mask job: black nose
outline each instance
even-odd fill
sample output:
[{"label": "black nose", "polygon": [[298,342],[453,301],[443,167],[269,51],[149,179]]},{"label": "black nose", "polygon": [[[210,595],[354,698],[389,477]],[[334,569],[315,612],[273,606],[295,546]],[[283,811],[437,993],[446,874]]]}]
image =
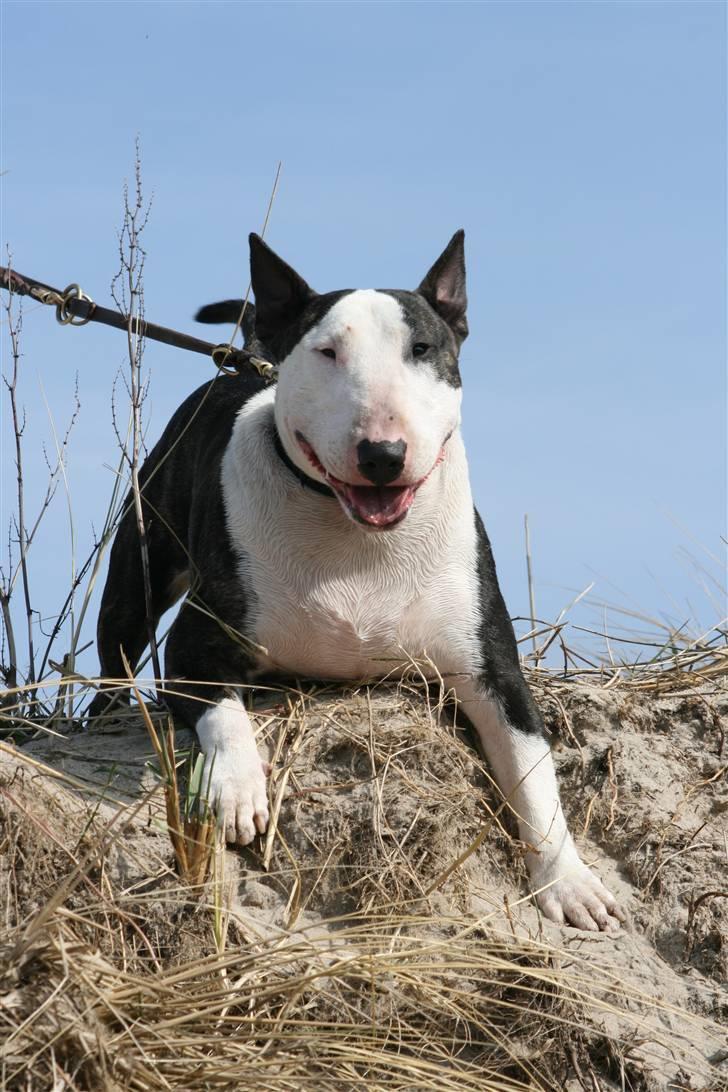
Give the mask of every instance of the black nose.
[{"label": "black nose", "polygon": [[358,444],[357,451],[359,459],[358,468],[361,474],[377,486],[383,486],[392,482],[401,474],[405,464],[405,458],[407,447],[405,440],[372,442],[368,440],[363,440]]}]

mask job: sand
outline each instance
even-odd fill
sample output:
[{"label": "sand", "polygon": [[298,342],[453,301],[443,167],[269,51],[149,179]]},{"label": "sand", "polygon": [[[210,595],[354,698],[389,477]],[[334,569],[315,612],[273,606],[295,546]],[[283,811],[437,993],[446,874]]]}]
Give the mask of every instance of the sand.
[{"label": "sand", "polygon": [[[443,696],[415,685],[287,693],[257,693],[255,720],[273,768],[270,785],[273,817],[268,835],[248,849],[221,851],[204,893],[185,894],[176,878],[148,736],[137,714],[99,727],[38,738],[0,749],[0,889],[6,893],[0,1013],[12,1046],[0,1049],[5,1086],[32,1089],[156,1087],[389,1088],[728,1089],[728,777],[728,686],[716,680],[673,692],[621,683],[599,687],[535,674],[533,687],[552,737],[565,811],[583,854],[621,901],[629,922],[617,935],[585,933],[542,920],[528,895],[521,845],[466,726],[456,726]],[[197,1005],[223,955],[249,1007],[269,1010],[255,1033],[242,1017],[234,1036],[220,1031],[220,1008],[208,1051]],[[111,1001],[91,1000],[63,969],[62,947],[78,942],[79,960],[101,960]],[[196,1021],[197,1039],[159,1053],[161,990],[172,991],[181,1023]],[[147,1024],[138,1012],[133,1035],[125,975],[132,973],[157,990]],[[64,1055],[62,1028],[81,1028]],[[190,733],[177,732],[178,752],[190,745]],[[362,984],[365,966],[374,967],[368,987]],[[178,986],[173,969],[187,968]]]}]

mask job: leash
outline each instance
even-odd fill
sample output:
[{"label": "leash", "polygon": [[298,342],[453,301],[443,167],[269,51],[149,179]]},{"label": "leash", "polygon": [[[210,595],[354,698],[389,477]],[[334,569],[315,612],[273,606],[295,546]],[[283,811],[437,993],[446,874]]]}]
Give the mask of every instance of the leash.
[{"label": "leash", "polygon": [[[90,322],[97,322],[128,332],[130,318],[120,312],[98,305],[74,282],[61,291],[44,283],[0,265],[0,287],[13,294],[30,297],[45,305],[56,307],[56,319],[61,325],[82,326]],[[235,349],[229,344],[214,345],[201,339],[143,320],[131,319],[133,331],[144,337],[210,357],[217,368],[227,375],[242,374],[246,368],[253,368],[268,384],[276,380],[277,368],[271,363],[245,349]],[[276,429],[273,440],[276,453],[301,484],[315,492],[331,497],[336,496],[328,486],[310,477],[292,462],[286,453]]]},{"label": "leash", "polygon": [[134,318],[95,303],[75,282],[62,291],[35,279],[0,265],[0,287],[17,295],[30,297],[43,304],[56,307],[56,319],[61,325],[82,326],[90,322],[97,322],[128,332],[131,324],[132,332],[140,336],[210,357],[217,368],[225,374],[240,374],[250,366],[267,382],[274,381],[276,374],[275,366],[245,349],[234,349],[231,344],[214,344],[147,321]]}]

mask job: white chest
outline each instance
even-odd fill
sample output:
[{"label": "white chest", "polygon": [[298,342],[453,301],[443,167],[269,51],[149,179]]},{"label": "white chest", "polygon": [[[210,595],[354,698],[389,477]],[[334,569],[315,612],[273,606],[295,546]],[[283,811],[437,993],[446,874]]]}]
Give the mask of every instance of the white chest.
[{"label": "white chest", "polygon": [[283,671],[323,678],[359,678],[384,675],[397,670],[410,658],[421,659],[437,638],[439,605],[436,589],[396,580],[396,573],[383,571],[333,572],[330,557],[328,571],[303,569],[292,563],[284,573],[274,574],[268,565],[255,558],[245,563],[246,577],[256,602],[252,620],[256,641],[268,650],[267,666]]},{"label": "white chest", "polygon": [[251,428],[249,406],[241,413],[223,463],[222,483],[229,531],[239,555],[239,577],[244,583],[248,608],[244,631],[266,651],[259,664],[268,670],[314,677],[357,679],[398,673],[413,659],[431,658],[441,670],[456,670],[475,655],[477,592],[474,521],[462,447],[454,445],[454,459],[462,459],[462,467],[449,467],[455,488],[446,489],[448,468],[438,482],[426,482],[404,523],[391,532],[368,533],[348,520],[336,500],[311,492],[291,477],[265,442],[265,430]]}]

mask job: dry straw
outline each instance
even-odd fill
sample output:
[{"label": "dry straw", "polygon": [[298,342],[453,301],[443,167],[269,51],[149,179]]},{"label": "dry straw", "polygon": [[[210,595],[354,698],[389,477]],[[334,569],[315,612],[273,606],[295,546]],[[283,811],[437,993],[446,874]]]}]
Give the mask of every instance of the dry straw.
[{"label": "dry straw", "polygon": [[[159,790],[124,806],[82,803],[76,783],[15,753],[2,778],[3,884],[7,892],[0,964],[0,1077],[8,1089],[273,1089],[425,1089],[441,1092],[563,1088],[568,1073],[574,1089],[647,1088],[644,1064],[658,1075],[672,1037],[661,1033],[655,1015],[674,1016],[671,1001],[625,983],[600,949],[560,948],[518,926],[518,902],[476,915],[456,910],[470,853],[479,850],[483,832],[503,846],[509,838],[498,814],[482,796],[471,811],[461,787],[483,770],[443,714],[444,696],[425,691],[414,675],[402,685],[366,690],[350,695],[329,689],[273,695],[260,723],[268,732],[274,760],[271,829],[258,851],[243,858],[249,881],[263,876],[281,892],[285,921],[268,927],[232,908],[209,813],[199,809],[200,785],[180,777],[188,755],[176,751],[173,732],[132,685],[158,767]],[[308,798],[336,824],[339,804],[369,785],[369,838],[332,830],[329,843],[308,856],[294,817]],[[156,853],[142,863],[148,874],[123,882],[115,855],[149,822],[170,837],[155,836]],[[351,781],[302,783],[309,753],[322,761],[346,744],[355,758]],[[407,830],[394,827],[393,803],[409,793],[413,818]],[[417,781],[422,755],[429,756],[428,780]],[[698,1032],[701,1020],[681,1014]]]}]

